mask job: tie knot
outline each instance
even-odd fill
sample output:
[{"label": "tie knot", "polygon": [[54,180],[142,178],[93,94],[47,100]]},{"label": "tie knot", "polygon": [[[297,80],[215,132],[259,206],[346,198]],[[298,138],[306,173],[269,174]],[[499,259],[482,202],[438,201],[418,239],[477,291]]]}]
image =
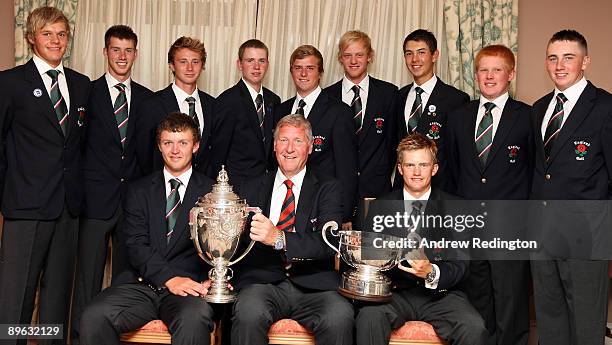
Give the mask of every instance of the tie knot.
[{"label": "tie knot", "polygon": [[176,189],[181,185],[181,181],[177,179],[171,179],[169,180],[171,187],[172,190]]},{"label": "tie knot", "polygon": [[119,83],[114,86],[119,92],[125,92],[125,88],[126,88],[125,84],[121,83]]},{"label": "tie knot", "polygon": [[261,105],[263,102],[263,96],[260,94],[258,94],[255,99],[255,103],[259,105]]},{"label": "tie knot", "polygon": [[416,88],[415,86],[415,90],[416,94],[420,96],[424,91],[422,88],[417,86]]},{"label": "tie knot", "polygon": [[486,102],[484,105],[486,112],[489,112],[489,114],[494,107],[495,109],[495,104],[491,102]]},{"label": "tie knot", "polygon": [[360,91],[360,87],[357,85],[355,85],[351,88],[355,95],[355,96],[359,96]]},{"label": "tie knot", "polygon": [[191,104],[195,104],[195,100],[196,102],[195,98],[190,96],[191,97],[188,97],[184,100],[188,103]]},{"label": "tie knot", "polygon": [[291,180],[287,179],[289,180],[285,180],[284,183],[286,185],[287,189],[292,189],[292,188],[294,184]]},{"label": "tie knot", "polygon": [[306,104],[304,100],[302,98],[298,103],[298,107],[301,107],[302,108],[306,106]]},{"label": "tie knot", "polygon": [[557,97],[558,102],[565,103],[567,101],[567,97],[562,93],[558,93],[556,97]]},{"label": "tie knot", "polygon": [[420,212],[423,205],[422,201],[416,200],[412,202],[412,206],[416,211]]},{"label": "tie knot", "polygon": [[60,72],[57,70],[51,69],[46,72],[52,79],[53,80],[57,80],[58,76]]}]

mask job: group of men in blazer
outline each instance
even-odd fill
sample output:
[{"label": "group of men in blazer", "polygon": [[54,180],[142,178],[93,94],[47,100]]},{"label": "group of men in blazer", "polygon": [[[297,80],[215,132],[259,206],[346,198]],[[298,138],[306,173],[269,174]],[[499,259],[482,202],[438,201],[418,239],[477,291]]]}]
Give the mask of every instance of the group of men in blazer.
[{"label": "group of men in blazer", "polygon": [[[290,56],[290,72],[296,88],[296,96],[284,102],[262,84],[269,64],[267,46],[257,39],[248,40],[239,47],[237,65],[243,78],[215,99],[196,87],[207,58],[203,43],[193,37],[179,37],[168,50],[168,63],[175,80],[166,88],[154,93],[131,79],[131,69],[137,57],[137,36],[128,26],[116,25],[106,31],[104,52],[108,65],[107,73],[94,81],[63,66],[62,61],[71,33],[66,16],[53,7],[40,7],[28,16],[27,39],[35,55],[28,63],[0,73],[0,185],[4,223],[0,248],[0,323],[30,324],[35,294],[40,284],[39,324],[63,324],[66,343],[73,278],[72,343],[117,344],[120,334],[159,317],[167,324],[175,343],[207,343],[216,311],[198,297],[207,293],[206,267],[198,258],[186,232],[188,211],[198,197],[208,193],[221,164],[226,166],[231,182],[250,205],[259,206],[264,212],[252,216],[247,233],[258,244],[237,267],[233,286],[240,294],[233,308],[232,344],[266,344],[267,328],[279,318],[293,318],[313,331],[320,344],[352,344],[355,322],[353,305],[336,293],[338,274],[334,269],[333,252],[322,240],[319,230],[326,221],[333,220],[350,230],[358,200],[374,197],[424,200],[450,197],[442,190],[466,199],[512,200],[541,199],[610,199],[612,165],[612,96],[583,78],[590,61],[585,38],[574,30],[559,31],[548,42],[545,64],[556,89],[530,107],[509,97],[508,88],[515,75],[515,57],[508,48],[496,45],[483,48],[475,58],[475,75],[481,96],[470,103],[468,95],[442,82],[433,72],[439,53],[434,35],[422,28],[409,34],[403,42],[404,60],[415,82],[400,89],[367,73],[374,54],[368,35],[352,30],[340,37],[338,58],[346,73],[340,81],[322,90],[323,56],[313,45],[301,45]],[[357,312],[357,343],[386,343],[391,329],[402,325],[401,320],[419,319],[432,323],[440,336],[454,344],[526,344],[529,327],[528,298],[529,263],[522,261],[431,262],[427,259],[413,261],[409,272],[395,272],[394,279],[411,281],[389,304],[361,307]],[[608,289],[607,262],[552,256],[531,263],[539,337],[542,344],[599,344],[603,342]],[[100,294],[109,238],[113,238],[113,286]],[[588,144],[585,159],[575,160],[575,140]],[[458,320],[441,316],[440,312],[464,316]]]}]

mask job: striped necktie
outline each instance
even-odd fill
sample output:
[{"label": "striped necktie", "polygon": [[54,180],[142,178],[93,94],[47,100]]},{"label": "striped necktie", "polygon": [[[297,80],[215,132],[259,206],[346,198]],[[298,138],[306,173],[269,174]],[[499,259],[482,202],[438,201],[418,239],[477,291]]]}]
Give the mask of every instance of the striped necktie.
[{"label": "striped necktie", "polygon": [[495,106],[495,104],[491,102],[484,103],[485,111],[484,115],[479,124],[477,129],[475,141],[479,160],[484,168],[492,144],[493,136],[493,119],[491,111]]},{"label": "striped necktie", "polygon": [[263,102],[263,98],[261,94],[258,94],[255,99],[256,108],[259,124],[260,129],[263,137],[264,134],[264,126],[263,128],[264,122],[264,113]]},{"label": "striped necktie", "polygon": [[296,114],[299,114],[305,116],[304,108],[306,105],[305,101],[302,99],[298,102],[298,106],[296,110]]},{"label": "striped necktie", "polygon": [[60,91],[58,80],[58,76],[60,72],[52,69],[46,72],[51,78],[50,97],[59,123],[61,128],[64,135],[66,135],[67,129],[67,125],[69,114],[65,101]]},{"label": "striped necktie", "polygon": [[546,160],[548,161],[553,144],[560,131],[563,120],[564,114],[564,104],[567,100],[566,96],[562,93],[558,93],[556,97],[556,102],[553,113],[550,119],[547,124],[544,137],[544,148]]},{"label": "striped necktie", "polygon": [[125,149],[125,143],[127,132],[129,112],[128,111],[128,104],[125,90],[126,86],[122,83],[119,83],[114,86],[119,92],[119,93],[114,103],[114,113],[118,128],[120,136],[121,144]]},{"label": "striped necktie", "polygon": [[190,96],[185,99],[189,106],[189,114],[188,114],[193,120],[198,128],[199,132],[201,129],[197,114],[195,109],[196,103],[196,102],[195,98]]},{"label": "striped necktie", "polygon": [[171,187],[171,191],[167,197],[166,204],[166,211],[165,218],[167,222],[167,242],[169,242],[175,227],[176,222],[180,208],[181,203],[180,196],[178,189],[181,183],[178,179],[170,179],[169,182]]},{"label": "striped necktie", "polygon": [[417,86],[415,89],[415,100],[412,107],[408,122],[408,128],[410,134],[415,131],[422,113],[422,102],[421,95],[424,91],[423,89]]},{"label": "striped necktie", "polygon": [[362,108],[362,104],[360,94],[360,88],[357,84],[352,87],[352,91],[354,92],[354,97],[351,103],[351,107],[353,111],[354,115],[355,131],[356,134],[360,132],[362,128],[363,119]]},{"label": "striped necktie", "polygon": [[292,188],[294,184],[291,180],[287,180],[283,182],[287,186],[287,191],[281,209],[279,220],[276,226],[279,230],[284,231],[291,232],[295,232],[294,226],[295,218],[295,198],[293,193]]}]

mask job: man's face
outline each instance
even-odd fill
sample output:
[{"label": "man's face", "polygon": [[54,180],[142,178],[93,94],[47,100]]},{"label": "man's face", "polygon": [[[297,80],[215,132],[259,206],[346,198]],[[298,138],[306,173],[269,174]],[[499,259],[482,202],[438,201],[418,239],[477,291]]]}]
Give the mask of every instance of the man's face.
[{"label": "man's face", "polygon": [[107,60],[109,73],[117,80],[122,82],[130,77],[133,64],[137,57],[137,50],[133,40],[124,39],[120,39],[116,37],[111,37],[108,46],[104,48],[103,53]]},{"label": "man's face", "polygon": [[240,70],[245,81],[255,88],[259,88],[266,73],[269,65],[267,54],[265,49],[257,48],[246,48],[244,51],[242,60],[238,60],[237,63],[238,69]]},{"label": "man's face", "polygon": [[159,139],[158,146],[163,158],[166,169],[174,176],[178,176],[186,171],[191,167],[192,157],[197,151],[199,147],[199,142],[194,142],[194,136],[191,130],[187,129],[179,132],[162,131]]},{"label": "man's face", "polygon": [[478,63],[478,68],[475,74],[481,94],[488,100],[493,100],[500,96],[508,91],[509,84],[514,78],[515,74],[514,70],[509,70],[503,58],[498,56],[483,56]]},{"label": "man's face", "polygon": [[52,67],[57,67],[61,62],[67,48],[69,32],[68,29],[63,22],[60,21],[55,23],[46,25],[34,33],[34,37],[28,37],[28,42],[32,45],[34,53]]},{"label": "man's face", "polygon": [[181,88],[188,88],[196,86],[200,74],[204,68],[200,53],[186,48],[181,48],[176,51],[173,62],[169,64],[169,65],[175,76],[175,83]]},{"label": "man's face", "polygon": [[301,171],[305,166],[309,155],[312,151],[312,143],[309,144],[305,129],[296,127],[290,125],[286,125],[279,128],[277,136],[274,142],[274,149],[277,161],[282,173],[288,178],[291,178]]},{"label": "man's face", "polygon": [[369,55],[361,41],[356,41],[351,43],[345,48],[340,57],[340,62],[344,68],[344,72],[347,78],[357,85],[366,75],[369,62],[371,62],[371,55]]},{"label": "man's face", "polygon": [[433,77],[434,71],[434,63],[438,60],[439,52],[437,49],[432,55],[426,42],[422,41],[408,41],[404,49],[404,55],[405,63],[417,84],[421,84]]},{"label": "man's face", "polygon": [[399,171],[402,176],[404,184],[404,188],[412,195],[420,195],[430,189],[432,176],[436,175],[438,168],[438,164],[434,164],[434,160],[429,150],[425,148],[421,149],[402,152],[402,163],[398,164]]},{"label": "man's face", "polygon": [[318,59],[314,56],[308,56],[302,59],[296,59],[291,66],[291,74],[298,93],[302,98],[306,96],[316,89],[320,81],[320,74],[318,64]]},{"label": "man's face", "polygon": [[580,46],[578,42],[570,41],[556,41],[549,44],[547,48],[546,68],[551,79],[558,90],[563,91],[578,82],[584,76],[584,72],[590,63],[590,58]]}]

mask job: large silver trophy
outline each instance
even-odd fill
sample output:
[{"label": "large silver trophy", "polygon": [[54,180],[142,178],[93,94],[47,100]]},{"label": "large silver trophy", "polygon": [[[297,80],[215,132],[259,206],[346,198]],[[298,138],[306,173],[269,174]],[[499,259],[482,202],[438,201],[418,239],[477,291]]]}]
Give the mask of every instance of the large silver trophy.
[{"label": "large silver trophy", "polygon": [[223,166],[217,177],[217,183],[213,185],[211,192],[200,198],[190,212],[190,218],[191,236],[199,256],[207,263],[213,267],[208,274],[212,282],[207,295],[203,298],[209,303],[228,303],[234,301],[236,297],[234,292],[229,289],[228,282],[233,276],[233,272],[229,266],[233,265],[245,257],[254,245],[254,240],[250,243],[244,252],[234,260],[232,260],[236,253],[241,235],[244,229],[248,214],[250,210],[244,199],[240,199],[233,191],[226,171]]},{"label": "large silver trophy", "polygon": [[[341,295],[353,299],[372,302],[385,302],[391,299],[391,281],[382,272],[392,269],[403,260],[403,249],[395,248],[382,248],[378,249],[368,245],[364,254],[362,244],[366,242],[371,243],[373,238],[379,238],[386,243],[402,241],[399,237],[378,233],[353,230],[338,230],[337,222],[328,222],[323,227],[322,236],[327,245],[334,249],[346,263],[355,269],[343,273],[338,291]],[[339,237],[339,243],[338,247],[329,242],[326,234],[328,230],[335,237]]]}]

